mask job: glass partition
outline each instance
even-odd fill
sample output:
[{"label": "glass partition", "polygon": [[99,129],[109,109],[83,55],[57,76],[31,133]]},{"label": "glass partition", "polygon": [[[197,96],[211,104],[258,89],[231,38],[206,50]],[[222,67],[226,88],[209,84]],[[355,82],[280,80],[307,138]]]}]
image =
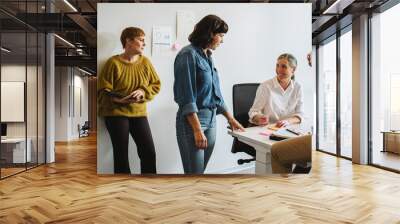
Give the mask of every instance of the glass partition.
[{"label": "glass partition", "polygon": [[318,149],[327,152],[336,154],[336,98],[337,94],[336,87],[336,39],[335,39],[323,45],[320,45],[318,49],[319,62],[318,77],[318,95],[319,99],[318,106],[318,114],[319,118],[318,127]]},{"label": "glass partition", "polygon": [[4,9],[12,9],[16,13],[10,13],[0,12],[0,35],[1,55],[0,59],[1,103],[0,109],[1,113],[1,130],[2,136],[0,148],[0,178],[4,178],[36,166],[45,163],[45,55],[45,35],[31,26],[20,20],[29,13],[40,13],[44,12],[44,1],[1,1],[0,6]]},{"label": "glass partition", "polygon": [[340,128],[341,128],[340,135],[341,142],[340,153],[343,157],[352,158],[352,34],[351,30],[341,35],[340,40],[340,123],[341,121]]},{"label": "glass partition", "polygon": [[26,118],[26,82],[27,68],[26,63],[27,59],[26,42],[26,32],[16,32],[4,33],[1,34],[1,44],[2,48],[1,65],[1,122],[6,125],[6,133],[2,137],[1,144],[2,178],[22,171],[26,170],[26,162],[30,162],[31,153],[30,148],[30,143],[26,138],[27,131]]},{"label": "glass partition", "polygon": [[400,68],[397,64],[400,50],[400,43],[399,45],[400,33],[393,27],[397,27],[400,20],[400,3],[384,12],[373,16],[371,20],[372,57],[371,92],[371,114],[372,158],[372,164],[395,170],[400,171],[400,102],[399,98],[400,92]]}]

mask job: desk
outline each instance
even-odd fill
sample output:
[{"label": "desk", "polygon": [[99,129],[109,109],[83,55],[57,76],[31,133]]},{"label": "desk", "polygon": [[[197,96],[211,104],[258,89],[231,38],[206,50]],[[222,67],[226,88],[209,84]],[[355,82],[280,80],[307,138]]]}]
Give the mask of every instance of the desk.
[{"label": "desk", "polygon": [[[25,152],[25,138],[7,138],[5,139],[1,139],[1,150],[2,150],[1,154],[6,163],[20,163],[31,162],[31,140],[29,137],[27,140],[28,143]],[[24,160],[27,158],[27,161]]]},{"label": "desk", "polygon": [[400,154],[400,132],[398,131],[384,131],[380,133],[383,133],[383,151],[381,152],[390,152]]},{"label": "desk", "polygon": [[238,139],[238,140],[255,148],[256,152],[256,159],[255,174],[272,174],[271,161],[271,148],[273,144],[278,141],[270,140],[268,136],[259,134],[262,132],[266,132],[267,128],[258,126],[256,127],[245,128],[246,132],[240,132],[228,130],[228,134],[229,134]]}]

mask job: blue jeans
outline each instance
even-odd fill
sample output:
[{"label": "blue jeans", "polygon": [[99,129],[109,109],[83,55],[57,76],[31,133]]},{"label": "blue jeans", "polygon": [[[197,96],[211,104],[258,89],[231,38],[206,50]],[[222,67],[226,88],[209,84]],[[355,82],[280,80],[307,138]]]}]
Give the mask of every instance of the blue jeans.
[{"label": "blue jeans", "polygon": [[200,109],[197,115],[199,119],[202,130],[207,139],[208,144],[206,149],[198,149],[195,145],[194,133],[188,121],[187,122],[187,117],[182,115],[180,110],[178,110],[176,121],[176,127],[177,139],[182,161],[183,166],[185,174],[203,174],[214,148],[216,137],[216,109]]}]

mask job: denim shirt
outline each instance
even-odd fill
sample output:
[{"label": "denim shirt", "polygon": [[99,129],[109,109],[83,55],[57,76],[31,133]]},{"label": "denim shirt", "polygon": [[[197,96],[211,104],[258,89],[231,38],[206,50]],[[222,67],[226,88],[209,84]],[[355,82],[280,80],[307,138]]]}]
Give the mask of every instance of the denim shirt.
[{"label": "denim shirt", "polygon": [[180,113],[184,115],[195,112],[196,113],[201,109],[207,108],[212,109],[217,109],[217,114],[220,114],[228,110],[225,104],[221,93],[218,74],[217,70],[214,65],[211,55],[207,57],[201,48],[192,45],[188,45],[181,50],[175,58],[174,67],[174,100],[179,106]]}]

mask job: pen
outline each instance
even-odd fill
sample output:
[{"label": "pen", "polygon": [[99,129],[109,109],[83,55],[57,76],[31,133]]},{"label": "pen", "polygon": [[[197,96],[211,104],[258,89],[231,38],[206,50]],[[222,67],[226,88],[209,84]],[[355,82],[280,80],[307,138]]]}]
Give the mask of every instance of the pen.
[{"label": "pen", "polygon": [[286,129],[287,131],[296,135],[300,135],[300,133],[292,130],[290,129]]}]

